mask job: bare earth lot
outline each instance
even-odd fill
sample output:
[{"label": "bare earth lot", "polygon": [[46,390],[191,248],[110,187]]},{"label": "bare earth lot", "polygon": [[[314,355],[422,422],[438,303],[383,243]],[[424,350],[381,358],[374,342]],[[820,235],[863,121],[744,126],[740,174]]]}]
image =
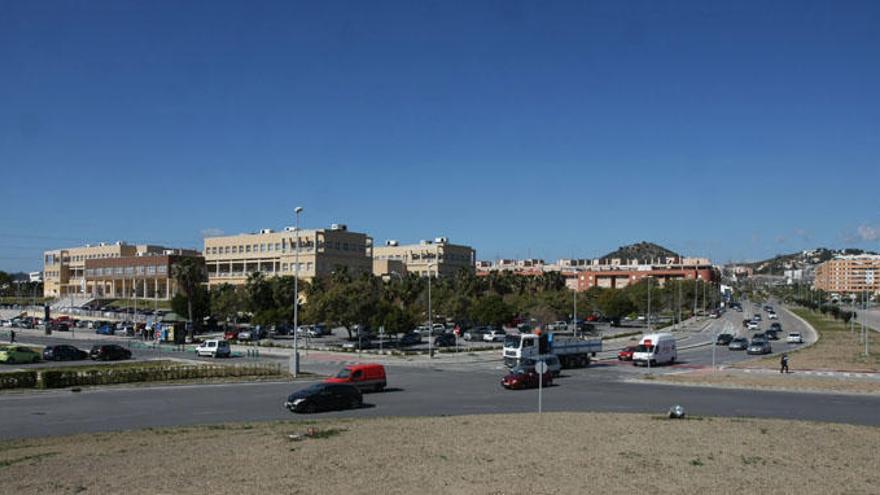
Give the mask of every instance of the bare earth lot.
[{"label": "bare earth lot", "polygon": [[[539,416],[533,414],[431,418],[387,418],[363,420],[329,420],[227,425],[76,436],[0,443],[0,492],[20,494],[67,493],[265,493],[520,494],[609,492],[694,493],[875,493],[880,483],[875,447],[880,441],[879,428],[775,420],[700,418],[685,420],[626,414],[556,413]],[[304,432],[313,427],[326,437],[290,441],[288,434]]]},{"label": "bare earth lot", "polygon": [[751,374],[735,370],[718,371],[713,375],[709,369],[685,374],[664,376],[658,380],[679,384],[690,384],[708,386],[740,388],[752,388],[774,390],[785,390],[857,393],[880,394],[880,380],[865,378],[841,378],[814,376],[795,373],[783,375],[773,373],[769,374]]}]

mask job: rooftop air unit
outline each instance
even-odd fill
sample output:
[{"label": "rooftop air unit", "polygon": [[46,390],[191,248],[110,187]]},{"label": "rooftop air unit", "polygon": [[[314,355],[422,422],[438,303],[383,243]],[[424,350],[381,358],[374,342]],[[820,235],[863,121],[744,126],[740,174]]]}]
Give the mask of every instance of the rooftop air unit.
[{"label": "rooftop air unit", "polygon": [[386,246],[398,246],[399,244],[397,240],[387,240],[386,242]]},{"label": "rooftop air unit", "polygon": [[273,230],[268,228],[263,228],[265,229],[260,229],[260,234],[269,234],[273,233]]},{"label": "rooftop air unit", "polygon": [[446,237],[439,237],[435,238],[434,242],[438,244],[443,244],[448,243],[448,238]]},{"label": "rooftop air unit", "polygon": [[334,231],[347,231],[347,225],[343,224],[332,224],[331,226],[331,230]]}]

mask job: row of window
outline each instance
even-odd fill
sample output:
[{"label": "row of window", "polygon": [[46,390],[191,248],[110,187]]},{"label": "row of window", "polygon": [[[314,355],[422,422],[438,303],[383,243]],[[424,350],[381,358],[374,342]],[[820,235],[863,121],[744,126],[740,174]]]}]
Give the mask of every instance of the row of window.
[{"label": "row of window", "polygon": [[140,265],[138,266],[112,267],[88,269],[85,270],[86,277],[119,276],[148,275],[146,276],[159,275],[163,275],[167,274],[168,269],[167,265]]},{"label": "row of window", "polygon": [[[227,246],[211,246],[205,247],[204,254],[209,255],[256,253],[268,253],[277,252],[286,253],[288,250],[295,251],[295,241],[289,241],[283,238],[281,243],[265,243],[245,245]],[[300,250],[311,250],[314,244],[311,240],[305,239],[300,239]]]},{"label": "row of window", "polygon": [[57,262],[65,263],[76,262],[82,262],[88,259],[97,259],[116,258],[121,257],[121,253],[97,253],[99,254],[80,255],[60,257],[57,257],[53,254],[47,254],[44,258],[44,263],[47,265],[51,265]]}]

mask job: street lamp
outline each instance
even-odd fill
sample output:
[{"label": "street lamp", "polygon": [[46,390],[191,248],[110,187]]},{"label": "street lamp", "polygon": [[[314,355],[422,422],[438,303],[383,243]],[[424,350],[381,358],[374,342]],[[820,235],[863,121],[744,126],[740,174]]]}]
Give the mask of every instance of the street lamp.
[{"label": "street lamp", "polygon": [[431,280],[432,276],[431,269],[437,265],[433,263],[429,263],[428,266],[428,321],[429,325],[428,340],[428,352],[429,358],[433,358],[433,348],[432,344],[433,326],[432,312],[431,297]]},{"label": "street lamp", "polygon": [[295,261],[294,302],[294,320],[293,324],[294,338],[293,367],[293,375],[295,379],[300,371],[300,360],[298,344],[298,296],[299,260],[300,238],[299,225],[300,227],[300,215],[303,211],[303,207],[295,207],[295,236],[296,240],[295,247]]}]

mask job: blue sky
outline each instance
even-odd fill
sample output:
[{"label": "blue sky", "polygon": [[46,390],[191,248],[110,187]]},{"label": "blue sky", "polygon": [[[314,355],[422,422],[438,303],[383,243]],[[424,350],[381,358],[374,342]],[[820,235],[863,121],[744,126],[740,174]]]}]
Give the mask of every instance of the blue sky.
[{"label": "blue sky", "polygon": [[880,62],[880,5],[876,2],[472,2],[322,2],[0,1],[0,164],[5,202],[0,215],[0,270],[39,269],[42,250],[85,242],[124,240],[200,247],[203,232],[235,233],[292,224],[293,207],[302,204],[307,228],[342,222],[377,239],[407,242],[444,235],[477,248],[479,257],[594,257],[631,242],[650,240],[691,255],[706,255],[720,261],[757,258],[820,245],[880,249]]}]

